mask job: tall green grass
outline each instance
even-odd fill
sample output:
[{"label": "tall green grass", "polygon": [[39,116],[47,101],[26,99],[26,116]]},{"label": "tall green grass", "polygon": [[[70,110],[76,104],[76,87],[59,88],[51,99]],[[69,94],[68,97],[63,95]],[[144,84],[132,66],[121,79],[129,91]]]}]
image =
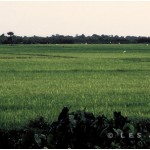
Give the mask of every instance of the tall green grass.
[{"label": "tall green grass", "polygon": [[[87,111],[91,111],[97,114],[102,113],[110,117],[113,111],[121,111],[123,115],[127,115],[133,119],[149,118],[150,116],[149,110],[150,102],[150,47],[143,44],[126,45],[122,44],[114,45],[113,44],[107,45],[79,45],[16,45],[12,46],[6,45],[0,45],[0,128],[19,128],[23,126],[31,119],[41,116],[45,117],[49,121],[55,120],[58,114],[64,105],[70,105],[72,111],[85,108],[86,106]],[[124,49],[128,52],[123,53]]]}]

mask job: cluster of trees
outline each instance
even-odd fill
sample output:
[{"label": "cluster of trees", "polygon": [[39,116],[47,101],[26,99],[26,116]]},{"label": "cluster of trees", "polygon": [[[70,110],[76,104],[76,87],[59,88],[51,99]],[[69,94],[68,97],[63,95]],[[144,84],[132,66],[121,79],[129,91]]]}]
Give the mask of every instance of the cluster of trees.
[{"label": "cluster of trees", "polygon": [[55,35],[45,37],[35,36],[30,37],[24,36],[25,37],[19,36],[15,36],[13,32],[8,32],[6,36],[5,34],[0,35],[0,44],[80,44],[84,43],[93,44],[115,44],[122,43],[120,44],[133,43],[150,43],[150,37],[146,37],[138,36],[140,37],[134,36],[125,36],[127,37],[122,36],[114,35],[116,36],[110,35],[100,35],[94,34],[91,36],[85,36],[84,34],[80,35],[72,36],[66,36],[57,34]]}]

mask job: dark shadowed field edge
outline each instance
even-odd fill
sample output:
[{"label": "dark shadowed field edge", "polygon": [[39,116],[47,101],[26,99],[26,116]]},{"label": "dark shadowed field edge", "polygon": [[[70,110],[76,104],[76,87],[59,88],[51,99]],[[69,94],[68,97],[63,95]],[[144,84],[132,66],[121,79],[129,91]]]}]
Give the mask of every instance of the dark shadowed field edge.
[{"label": "dark shadowed field edge", "polygon": [[103,115],[94,116],[94,114],[84,110],[80,110],[75,112],[69,112],[69,107],[64,107],[60,113],[58,117],[57,121],[55,121],[50,124],[42,117],[30,121],[27,126],[21,129],[17,130],[4,130],[0,129],[0,148],[15,149],[22,149],[27,148],[25,149],[50,148],[61,149],[61,148],[65,149],[69,148],[74,149],[78,148],[79,149],[83,148],[97,149],[104,148],[102,149],[115,148],[121,149],[123,148],[132,149],[134,148],[139,149],[150,148],[150,120],[134,121],[128,119],[128,118],[121,115],[121,112],[114,112],[114,117],[111,119],[109,119]]}]

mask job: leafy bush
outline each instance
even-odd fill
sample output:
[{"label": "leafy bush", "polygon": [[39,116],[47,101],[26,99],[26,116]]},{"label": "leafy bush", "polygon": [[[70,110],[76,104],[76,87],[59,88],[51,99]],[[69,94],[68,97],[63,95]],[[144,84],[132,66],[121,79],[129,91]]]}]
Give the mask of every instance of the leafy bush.
[{"label": "leafy bush", "polygon": [[120,112],[114,112],[114,119],[107,119],[104,115],[94,116],[93,113],[87,112],[83,110],[78,111],[69,113],[69,107],[64,107],[58,117],[58,120],[49,125],[42,116],[34,121],[30,121],[28,126],[24,129],[20,130],[14,130],[8,131],[4,130],[0,130],[0,148],[57,148],[61,149],[62,148],[66,149],[67,148],[76,148],[80,149],[82,148],[86,149],[101,148],[105,149],[106,148],[150,148],[150,137],[149,139],[150,131],[150,125],[149,121],[143,121],[136,123],[131,122],[127,117],[122,116]]}]

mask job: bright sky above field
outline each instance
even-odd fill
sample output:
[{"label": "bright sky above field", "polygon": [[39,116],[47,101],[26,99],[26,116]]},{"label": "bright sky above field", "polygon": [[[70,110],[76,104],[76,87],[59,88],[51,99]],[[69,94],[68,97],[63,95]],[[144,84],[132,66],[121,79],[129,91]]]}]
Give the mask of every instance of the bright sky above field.
[{"label": "bright sky above field", "polygon": [[39,36],[50,36],[54,34],[72,35],[81,34],[90,35],[95,34],[102,35],[100,34],[115,35],[120,35],[127,36],[125,35],[146,36],[150,36],[150,1],[144,2],[140,1],[134,2],[136,1],[115,1],[117,2],[109,1],[96,1],[94,2],[90,1],[84,2],[86,1],[62,1],[58,2],[50,1],[26,1],[22,2],[17,1],[11,2],[13,1],[0,1],[0,35],[5,32],[5,34],[9,31],[14,31],[15,35],[28,36],[38,35]]}]

